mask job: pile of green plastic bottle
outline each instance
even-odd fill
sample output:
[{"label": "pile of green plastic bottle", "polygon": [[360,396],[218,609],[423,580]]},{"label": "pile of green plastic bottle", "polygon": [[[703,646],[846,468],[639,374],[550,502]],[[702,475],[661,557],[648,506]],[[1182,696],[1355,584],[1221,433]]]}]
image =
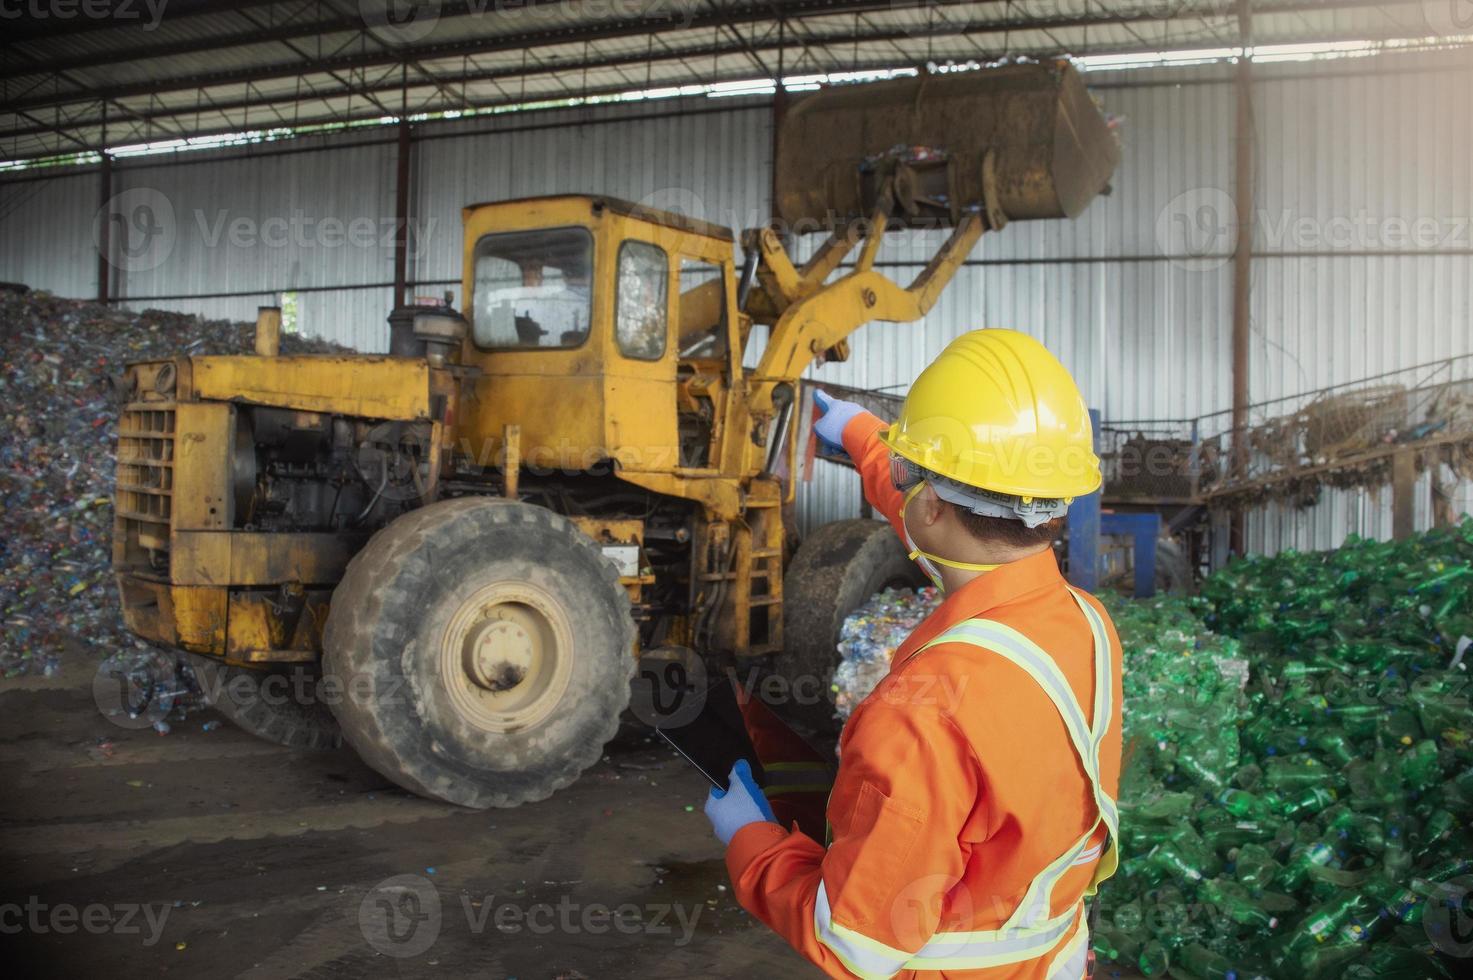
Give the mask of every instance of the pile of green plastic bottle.
[{"label": "pile of green plastic bottle", "polygon": [[1463,656],[1473,637],[1473,518],[1459,525],[1396,543],[1350,538],[1339,551],[1241,559],[1206,580],[1199,597],[1109,601],[1125,650],[1125,759],[1120,797],[1122,862],[1118,875],[1102,887],[1094,940],[1102,974],[1241,980],[1256,978],[1437,978],[1473,973],[1473,930],[1469,919],[1473,844],[1473,696]]}]

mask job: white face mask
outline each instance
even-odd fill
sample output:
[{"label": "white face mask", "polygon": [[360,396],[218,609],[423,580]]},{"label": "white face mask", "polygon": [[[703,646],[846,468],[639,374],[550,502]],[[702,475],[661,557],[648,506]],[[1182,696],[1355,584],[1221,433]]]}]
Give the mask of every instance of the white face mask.
[{"label": "white face mask", "polygon": [[944,594],[946,590],[939,565],[966,571],[988,572],[1000,566],[993,564],[983,564],[952,561],[921,550],[915,543],[908,529],[906,514],[909,504],[926,485],[925,480],[920,480],[908,491],[903,499],[901,511],[902,528],[905,534],[905,542],[911,559],[917,562],[934,584],[938,591]]}]

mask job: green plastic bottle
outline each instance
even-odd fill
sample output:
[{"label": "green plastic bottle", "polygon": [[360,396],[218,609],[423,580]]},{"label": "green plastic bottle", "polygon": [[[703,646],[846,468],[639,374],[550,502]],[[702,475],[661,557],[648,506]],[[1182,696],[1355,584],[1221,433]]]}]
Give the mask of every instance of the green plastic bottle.
[{"label": "green plastic bottle", "polygon": [[1309,869],[1314,866],[1327,866],[1333,864],[1336,860],[1334,849],[1321,840],[1307,845],[1297,845],[1291,851],[1289,859],[1275,879],[1275,883],[1287,891],[1294,891],[1303,886],[1308,879]]},{"label": "green plastic bottle", "polygon": [[1348,842],[1360,851],[1373,855],[1382,853],[1385,848],[1385,837],[1382,821],[1372,814],[1356,812],[1344,806],[1335,808],[1334,812],[1326,811],[1327,820],[1326,827],[1327,831]]},{"label": "green plastic bottle", "polygon": [[1234,860],[1236,877],[1239,883],[1252,892],[1261,890],[1271,884],[1283,868],[1274,858],[1267,848],[1257,844],[1249,843],[1239,848]]},{"label": "green plastic bottle", "polygon": [[1236,818],[1267,819],[1273,814],[1273,806],[1247,790],[1229,787],[1217,796],[1217,802]]},{"label": "green plastic bottle", "polygon": [[1108,601],[1126,651],[1124,732],[1133,749],[1120,785],[1123,866],[1103,894],[1104,911],[1137,904],[1099,934],[1122,967],[1187,980],[1201,976],[1270,974],[1276,979],[1441,978],[1422,919],[1445,889],[1436,876],[1465,874],[1462,856],[1473,857],[1473,672],[1446,670],[1460,636],[1473,636],[1473,573],[1448,571],[1473,565],[1473,520],[1403,541],[1349,540],[1337,551],[1242,559],[1204,580],[1199,598]]},{"label": "green plastic bottle", "polygon": [[1438,980],[1449,976],[1446,970],[1434,960],[1419,951],[1391,946],[1378,945],[1372,948],[1362,960],[1345,967],[1344,980]]},{"label": "green plastic bottle", "polygon": [[1416,714],[1409,710],[1398,708],[1389,711],[1373,733],[1379,745],[1386,748],[1399,749],[1411,746],[1424,737],[1424,729]]},{"label": "green plastic bottle", "polygon": [[1418,844],[1414,852],[1414,862],[1418,864],[1426,863],[1430,859],[1445,852],[1447,845],[1461,829],[1458,818],[1449,810],[1438,808],[1430,812],[1423,823]]},{"label": "green plastic bottle", "polygon": [[1211,879],[1203,882],[1202,893],[1212,905],[1235,922],[1269,932],[1279,927],[1279,919],[1266,911],[1251,896],[1243,885],[1231,880]]},{"label": "green plastic bottle", "polygon": [[1415,745],[1401,760],[1400,772],[1407,785],[1420,793],[1440,784],[1442,768],[1436,743],[1430,740],[1423,740]]},{"label": "green plastic bottle", "polygon": [[1302,818],[1319,812],[1334,803],[1338,797],[1335,790],[1326,786],[1311,786],[1303,789],[1283,802],[1280,808],[1281,815],[1288,818]]},{"label": "green plastic bottle", "polygon": [[1461,856],[1447,859],[1419,872],[1412,880],[1410,888],[1425,896],[1430,896],[1437,890],[1432,887],[1464,874],[1473,868],[1473,860]]},{"label": "green plastic bottle", "polygon": [[1382,871],[1389,877],[1400,879],[1405,878],[1413,866],[1413,858],[1407,842],[1407,830],[1409,824],[1404,813],[1391,812],[1385,816],[1385,846],[1382,856]]},{"label": "green plastic bottle", "polygon": [[1350,739],[1342,733],[1333,731],[1319,733],[1311,736],[1310,742],[1314,749],[1330,762],[1340,766],[1345,766],[1359,756]]},{"label": "green plastic bottle", "polygon": [[1129,805],[1122,808],[1132,821],[1155,821],[1175,823],[1179,821],[1191,811],[1195,800],[1192,794],[1181,792],[1163,792],[1142,803]]},{"label": "green plastic bottle", "polygon": [[1291,757],[1275,757],[1267,759],[1263,764],[1265,784],[1282,793],[1335,785],[1340,782],[1339,775],[1310,755],[1296,755]]},{"label": "green plastic bottle", "polygon": [[1145,944],[1136,960],[1136,964],[1141,974],[1146,978],[1165,976],[1171,965],[1170,957],[1165,947],[1158,940],[1151,940]]},{"label": "green plastic bottle", "polygon": [[1230,960],[1199,944],[1193,943],[1184,946],[1178,955],[1178,959],[1186,974],[1199,980],[1238,980],[1239,974]]},{"label": "green plastic bottle", "polygon": [[1175,762],[1177,770],[1204,786],[1214,790],[1220,790],[1226,786],[1224,771],[1226,767],[1222,753],[1218,747],[1202,741],[1194,741],[1194,743],[1180,747],[1176,755]]},{"label": "green plastic bottle", "polygon": [[1180,833],[1156,846],[1147,857],[1163,869],[1181,876],[1191,882],[1196,882],[1213,875],[1220,869],[1220,863],[1213,852],[1190,827],[1186,825]]},{"label": "green plastic bottle", "polygon": [[1113,935],[1109,930],[1097,929],[1090,934],[1090,940],[1091,946],[1098,959],[1115,963],[1121,960],[1121,953]]},{"label": "green plastic bottle", "polygon": [[1367,910],[1370,902],[1358,892],[1345,890],[1312,910],[1285,938],[1273,963],[1277,970],[1289,976],[1314,976],[1336,964],[1345,962],[1361,951],[1361,943],[1346,938],[1340,931],[1348,921]]}]

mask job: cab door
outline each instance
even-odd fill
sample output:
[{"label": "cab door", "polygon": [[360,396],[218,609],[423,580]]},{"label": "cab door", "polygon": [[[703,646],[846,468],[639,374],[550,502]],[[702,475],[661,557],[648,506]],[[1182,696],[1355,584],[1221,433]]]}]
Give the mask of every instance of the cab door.
[{"label": "cab door", "polygon": [[740,342],[735,331],[736,323],[731,249],[727,244],[724,256],[718,243],[708,242],[708,248],[686,250],[676,255],[675,333],[680,352],[677,366],[681,465],[693,469],[720,468],[728,402],[740,376]]},{"label": "cab door", "polygon": [[610,237],[609,248],[614,267],[611,279],[612,343],[605,370],[607,445],[621,469],[631,472],[670,473],[678,464],[676,420],[676,356],[671,313],[675,286],[674,261],[657,234],[648,234],[643,222],[618,221],[610,223],[625,230]]}]

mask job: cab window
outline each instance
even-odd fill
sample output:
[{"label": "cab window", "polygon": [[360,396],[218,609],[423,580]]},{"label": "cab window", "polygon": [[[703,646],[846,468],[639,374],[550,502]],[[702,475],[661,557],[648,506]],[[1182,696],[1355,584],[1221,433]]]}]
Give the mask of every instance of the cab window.
[{"label": "cab window", "polygon": [[727,355],[726,278],[721,265],[689,258],[682,258],[679,271],[678,340],[681,358],[723,358]]},{"label": "cab window", "polygon": [[625,241],[620,248],[616,292],[616,337],[620,351],[628,357],[647,360],[657,360],[665,354],[668,329],[668,292],[669,262],[666,253],[656,245],[635,241]]},{"label": "cab window", "polygon": [[587,229],[574,227],[494,234],[481,237],[474,250],[474,277],[473,340],[482,349],[549,349],[578,347],[587,339],[592,315],[591,286],[593,263],[593,237]]}]

